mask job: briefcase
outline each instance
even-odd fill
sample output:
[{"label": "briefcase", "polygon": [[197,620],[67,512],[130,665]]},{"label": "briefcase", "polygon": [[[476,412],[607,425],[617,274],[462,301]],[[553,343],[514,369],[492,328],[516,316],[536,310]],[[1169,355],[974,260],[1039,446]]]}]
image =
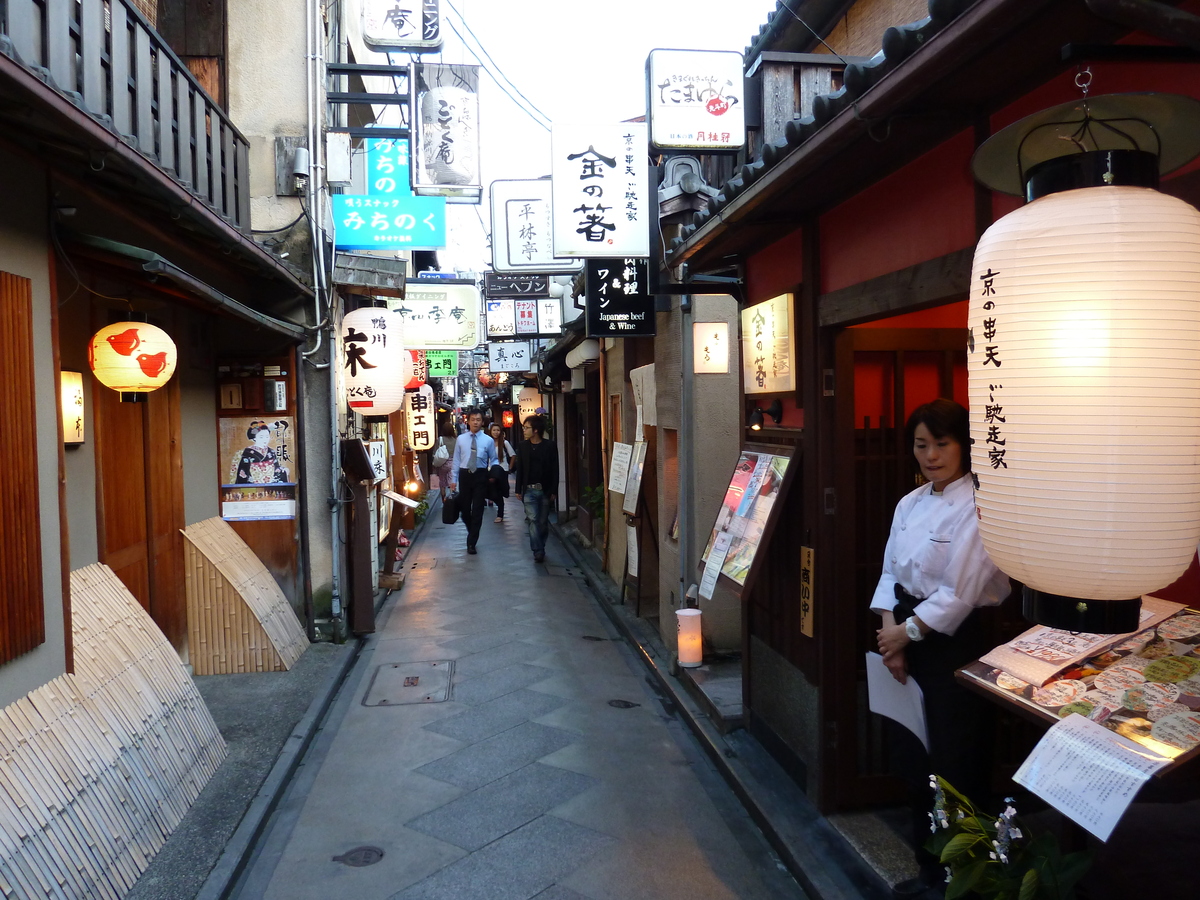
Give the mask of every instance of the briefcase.
[{"label": "briefcase", "polygon": [[459,495],[455,493],[446,494],[443,504],[442,517],[443,524],[451,525],[457,522],[459,518]]}]

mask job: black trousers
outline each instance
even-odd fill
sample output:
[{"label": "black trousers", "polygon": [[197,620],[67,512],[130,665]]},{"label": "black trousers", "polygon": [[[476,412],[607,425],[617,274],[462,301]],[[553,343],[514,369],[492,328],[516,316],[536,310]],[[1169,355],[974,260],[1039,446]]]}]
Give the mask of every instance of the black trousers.
[{"label": "black trousers", "polygon": [[467,547],[475,547],[480,533],[489,479],[489,471],[485,468],[479,468],[473,473],[466,469],[460,469],[458,475],[459,504],[464,521],[467,526]]},{"label": "black trousers", "polygon": [[[979,617],[973,613],[952,637],[931,630],[922,641],[909,644],[905,649],[909,676],[916,680],[923,692],[930,748],[927,754],[921,742],[911,732],[889,719],[887,729],[892,769],[905,783],[909,800],[913,849],[921,869],[941,882],[942,866],[922,845],[931,835],[929,814],[934,803],[929,781],[930,774],[937,774],[970,799],[979,812],[995,812],[989,793],[992,756],[993,722],[989,703],[956,683],[953,672],[988,650]],[[895,614],[899,622],[913,613],[898,607]]]}]

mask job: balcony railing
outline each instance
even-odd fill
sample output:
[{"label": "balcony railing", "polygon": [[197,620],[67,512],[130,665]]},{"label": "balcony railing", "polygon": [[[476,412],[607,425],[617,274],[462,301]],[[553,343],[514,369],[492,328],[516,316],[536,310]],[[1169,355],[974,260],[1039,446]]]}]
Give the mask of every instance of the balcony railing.
[{"label": "balcony railing", "polygon": [[145,18],[126,0],[0,0],[0,31],[12,43],[7,52],[172,177],[228,223],[244,233],[250,229],[249,143]]}]

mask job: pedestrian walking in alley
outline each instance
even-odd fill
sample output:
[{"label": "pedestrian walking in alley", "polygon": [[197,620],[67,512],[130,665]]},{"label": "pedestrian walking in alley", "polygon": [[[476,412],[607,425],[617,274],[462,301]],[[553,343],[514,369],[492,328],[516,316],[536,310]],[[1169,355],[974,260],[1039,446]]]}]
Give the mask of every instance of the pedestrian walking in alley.
[{"label": "pedestrian walking in alley", "polygon": [[[453,483],[452,476],[457,435],[454,425],[448,421],[442,427],[438,443],[433,452],[434,470],[438,477],[440,500],[445,501],[447,486]],[[443,461],[438,463],[439,456],[444,448],[445,456]]]},{"label": "pedestrian walking in alley", "polygon": [[457,438],[453,460],[452,479],[459,492],[459,505],[467,526],[467,553],[474,556],[482,522],[484,505],[492,467],[496,462],[495,444],[491,437],[482,432],[483,417],[479,411],[472,411],[467,415],[468,431]]},{"label": "pedestrian walking in alley", "polygon": [[489,486],[489,495],[498,510],[494,523],[500,523],[504,521],[505,498],[509,496],[509,477],[515,452],[509,442],[504,438],[503,427],[498,423],[493,422],[487,430],[495,443],[497,462],[492,469],[493,478]]},{"label": "pedestrian walking in alley", "polygon": [[523,425],[524,439],[519,446],[516,456],[516,497],[523,502],[534,560],[539,563],[544,560],[546,543],[549,527],[549,516],[556,494],[559,476],[557,448],[555,442],[543,437],[544,417],[535,414],[527,418]]}]

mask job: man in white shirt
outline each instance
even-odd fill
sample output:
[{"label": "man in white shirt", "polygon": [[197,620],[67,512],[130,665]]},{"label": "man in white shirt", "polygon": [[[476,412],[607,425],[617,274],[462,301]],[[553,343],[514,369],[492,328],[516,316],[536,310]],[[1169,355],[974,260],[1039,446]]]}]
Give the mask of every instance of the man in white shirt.
[{"label": "man in white shirt", "polygon": [[476,555],[476,546],[482,522],[487,487],[490,476],[490,469],[497,461],[494,440],[482,431],[483,417],[479,411],[471,411],[467,418],[469,431],[459,436],[456,442],[451,468],[452,490],[459,489],[459,507],[467,527],[467,554]]}]

